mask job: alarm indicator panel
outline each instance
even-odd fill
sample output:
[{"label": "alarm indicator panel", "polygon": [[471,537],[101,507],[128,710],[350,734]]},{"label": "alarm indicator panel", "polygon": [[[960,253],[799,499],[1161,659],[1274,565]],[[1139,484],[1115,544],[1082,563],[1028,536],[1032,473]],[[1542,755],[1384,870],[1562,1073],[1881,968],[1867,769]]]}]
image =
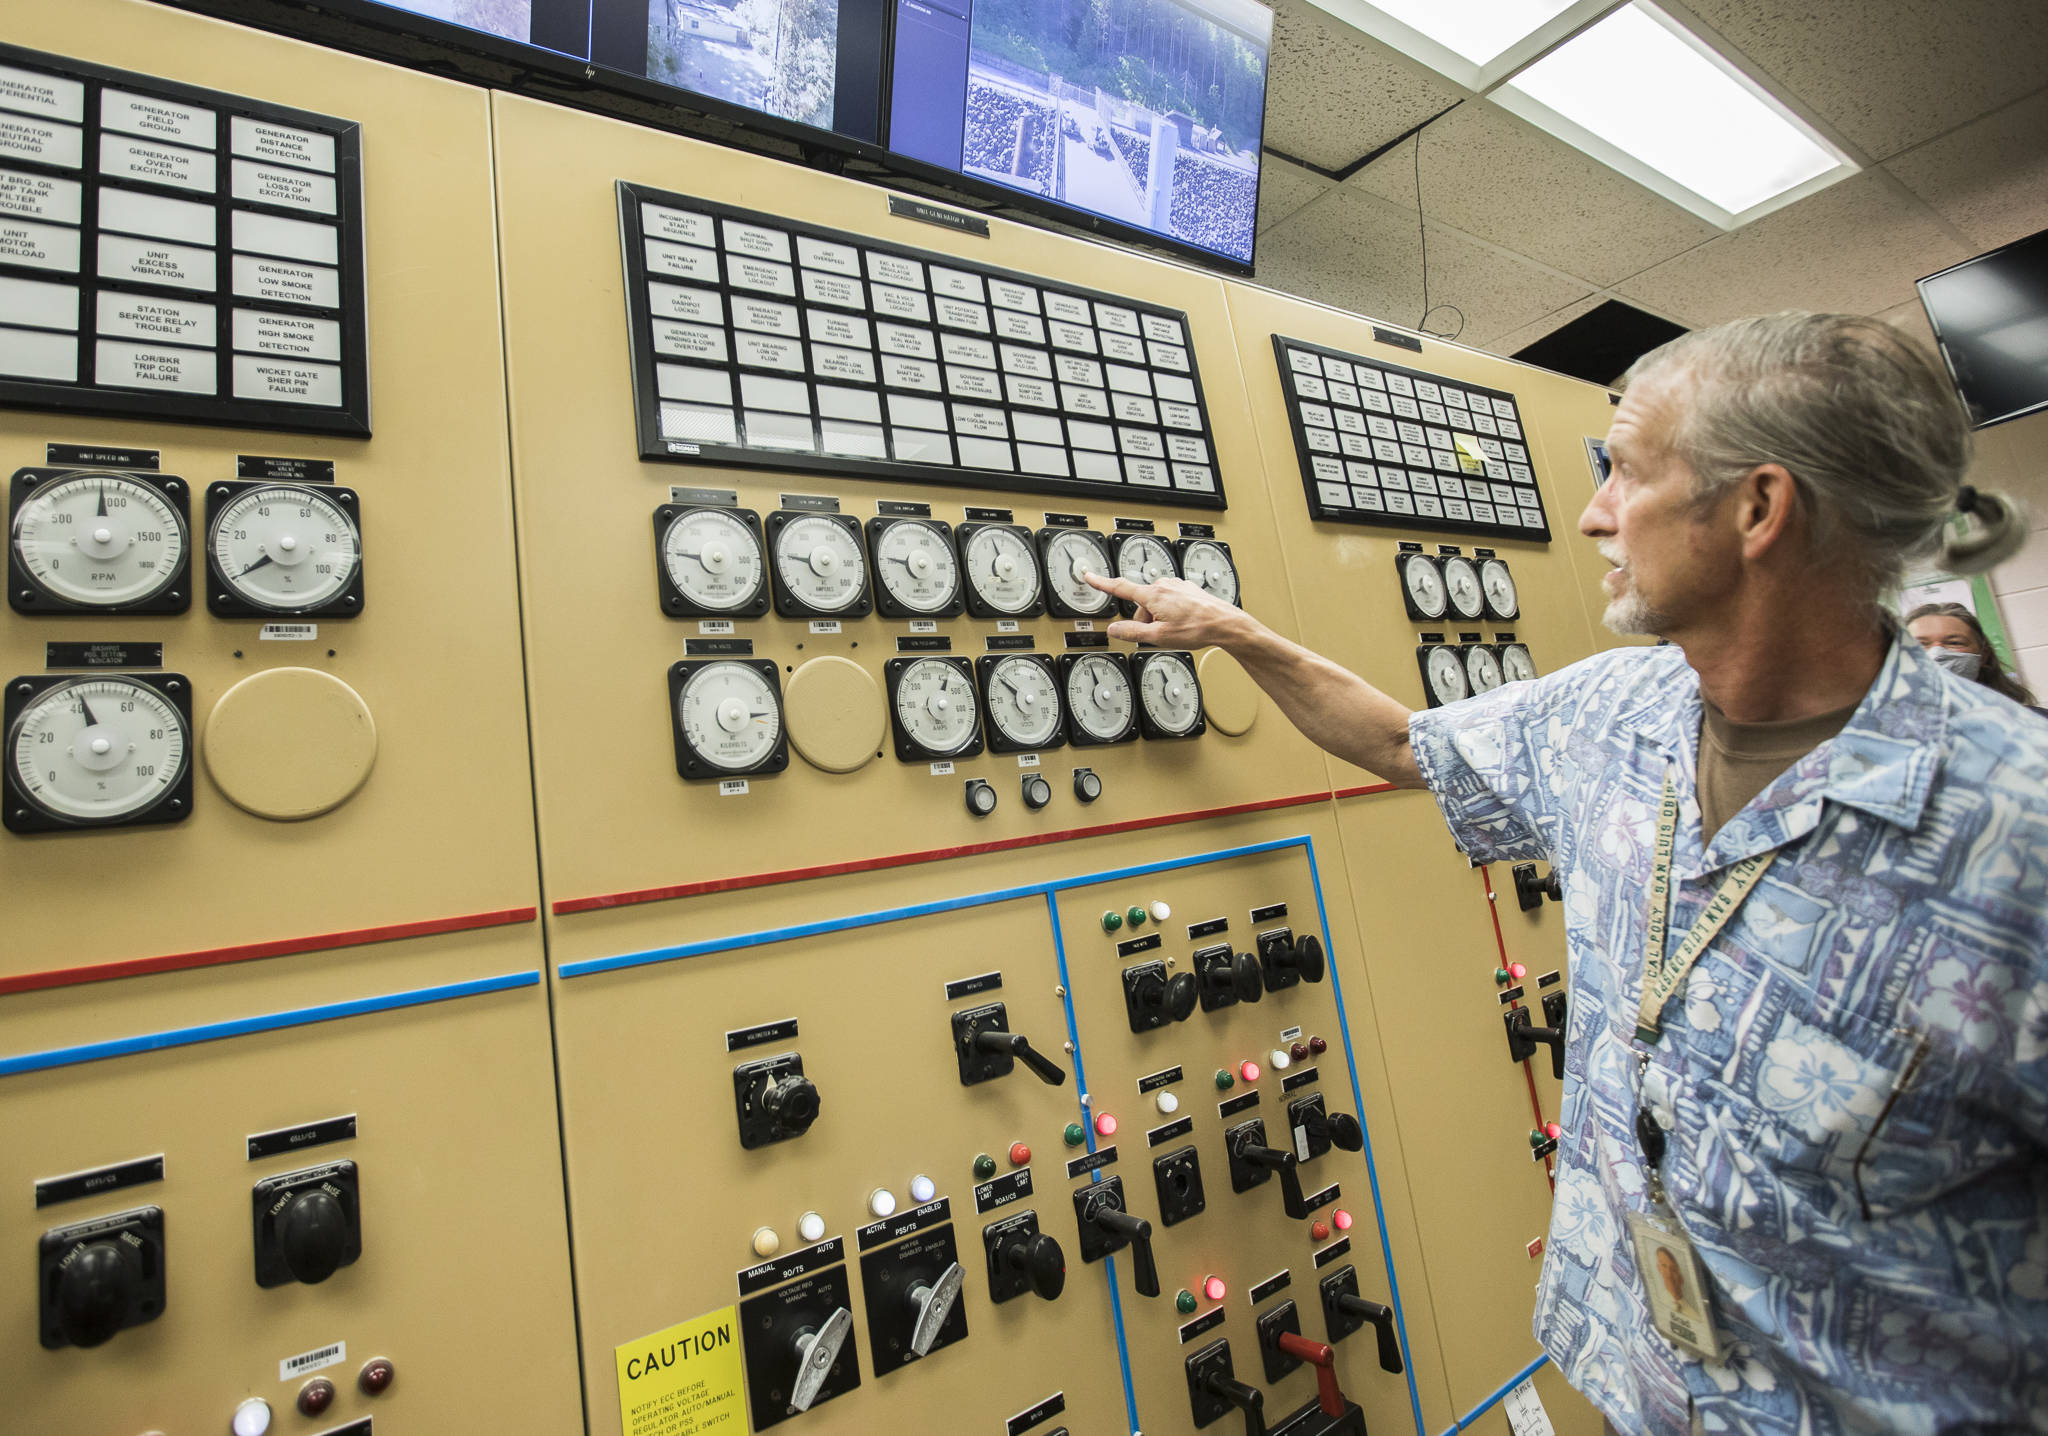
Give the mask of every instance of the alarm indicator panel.
[{"label": "alarm indicator panel", "polygon": [[678,773],[686,779],[729,779],[782,772],[789,764],[779,670],[771,660],[734,659],[682,661],[671,666],[668,677],[671,726]]},{"label": "alarm indicator panel", "polygon": [[955,534],[964,570],[966,611],[975,618],[1018,619],[1041,615],[1045,607],[1041,572],[1031,531],[1020,525],[971,522],[960,525]]},{"label": "alarm indicator panel", "polygon": [[363,545],[358,494],[344,487],[225,480],[207,485],[207,523],[208,609],[220,617],[290,616],[297,618],[349,618],[361,613],[364,604]]},{"label": "alarm indicator panel", "polygon": [[1499,652],[1504,681],[1508,682],[1534,680],[1539,674],[1527,645],[1515,642],[1500,645]]},{"label": "alarm indicator panel", "polygon": [[1504,622],[1513,620],[1519,616],[1519,599],[1518,590],[1507,562],[1495,557],[1487,557],[1478,564],[1486,615],[1493,620]]},{"label": "alarm indicator panel", "polygon": [[1183,577],[1204,591],[1232,605],[1242,606],[1239,576],[1228,544],[1214,539],[1195,538],[1178,540],[1174,546],[1175,557]]},{"label": "alarm indicator panel", "polygon": [[14,473],[10,490],[10,535],[7,578],[10,604],[23,613],[179,613],[189,609],[189,491],[177,476],[112,470],[25,468]]},{"label": "alarm indicator panel", "polygon": [[868,566],[859,521],[847,515],[777,509],[766,520],[766,532],[772,558],[775,612],[785,618],[840,619],[865,616],[871,610],[868,581]]},{"label": "alarm indicator panel", "polygon": [[875,603],[883,617],[904,619],[957,617],[965,607],[964,585],[951,527],[942,521],[920,517],[877,517],[867,521],[866,538],[875,563]]},{"label": "alarm indicator panel", "polygon": [[1065,716],[1061,700],[1062,685],[1052,657],[1034,653],[987,655],[976,660],[975,668],[988,751],[1005,754],[1053,749],[1066,745]]},{"label": "alarm indicator panel", "polygon": [[1417,655],[1429,708],[1449,705],[1472,695],[1462,652],[1460,646],[1440,644],[1425,644],[1418,647]]},{"label": "alarm indicator panel", "polygon": [[1474,695],[1500,687],[1505,680],[1498,652],[1494,647],[1483,644],[1468,644],[1464,650],[1464,663],[1469,686]]},{"label": "alarm indicator panel", "polygon": [[1086,575],[1109,575],[1114,569],[1103,534],[1082,528],[1050,527],[1038,530],[1037,545],[1045,573],[1048,611],[1055,618],[1093,618],[1105,615],[1116,605],[1113,596],[1088,584]]},{"label": "alarm indicator panel", "polygon": [[192,710],[189,681],[179,673],[108,673],[82,677],[20,676],[7,683],[3,718],[7,744],[4,806],[0,811],[8,831],[26,834],[179,822],[190,814],[192,795]]},{"label": "alarm indicator panel", "polygon": [[678,618],[757,618],[768,610],[770,595],[760,517],[753,510],[668,504],[653,512],[657,578],[662,612]]},{"label": "alarm indicator panel", "polygon": [[1426,553],[1409,551],[1399,553],[1395,560],[1405,607],[1409,618],[1419,621],[1442,620],[1448,611],[1450,601],[1442,569],[1437,558]]},{"label": "alarm indicator panel", "polygon": [[1144,738],[1168,740],[1200,736],[1205,730],[1201,691],[1191,653],[1167,650],[1139,652],[1129,659],[1139,697],[1139,718]]},{"label": "alarm indicator panel", "polygon": [[948,656],[920,656],[891,659],[885,665],[884,677],[897,756],[905,762],[942,761],[976,756],[983,750],[976,696],[968,659]]},{"label": "alarm indicator panel", "polygon": [[1093,650],[1061,654],[1058,660],[1062,689],[1068,716],[1068,738],[1076,746],[1100,746],[1129,742],[1138,735],[1136,690],[1124,655],[1117,653]]},{"label": "alarm indicator panel", "polygon": [[1444,555],[1441,561],[1442,574],[1451,609],[1461,620],[1476,620],[1482,615],[1484,605],[1479,572],[1471,560],[1457,554]]}]

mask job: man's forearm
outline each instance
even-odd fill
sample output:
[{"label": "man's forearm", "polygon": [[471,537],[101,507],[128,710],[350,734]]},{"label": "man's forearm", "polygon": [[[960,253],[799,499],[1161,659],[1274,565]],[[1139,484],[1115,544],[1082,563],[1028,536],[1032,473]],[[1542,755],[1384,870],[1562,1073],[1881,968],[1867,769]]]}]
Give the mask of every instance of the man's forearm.
[{"label": "man's forearm", "polygon": [[1346,669],[1254,622],[1223,644],[1301,732],[1324,749],[1401,787],[1424,787],[1409,742],[1409,709]]}]

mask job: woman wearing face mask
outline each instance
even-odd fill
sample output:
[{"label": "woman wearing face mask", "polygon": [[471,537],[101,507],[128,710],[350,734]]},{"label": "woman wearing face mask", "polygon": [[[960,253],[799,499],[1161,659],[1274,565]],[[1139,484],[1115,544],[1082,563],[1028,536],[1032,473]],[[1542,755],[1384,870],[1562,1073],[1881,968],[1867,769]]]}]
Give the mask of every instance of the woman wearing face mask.
[{"label": "woman wearing face mask", "polygon": [[1906,617],[1907,630],[1938,665],[1965,679],[1976,681],[2046,717],[2048,710],[2034,706],[2033,694],[2020,681],[2004,672],[1981,625],[1969,608],[1957,603],[1935,603],[1914,608]]}]

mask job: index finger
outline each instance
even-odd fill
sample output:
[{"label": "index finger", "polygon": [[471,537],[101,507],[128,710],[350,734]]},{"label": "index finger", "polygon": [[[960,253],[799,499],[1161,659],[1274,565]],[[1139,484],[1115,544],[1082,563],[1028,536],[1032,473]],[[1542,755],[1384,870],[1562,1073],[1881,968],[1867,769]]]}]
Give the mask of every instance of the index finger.
[{"label": "index finger", "polygon": [[1120,576],[1090,572],[1083,575],[1086,581],[1100,590],[1107,592],[1120,599],[1131,602],[1144,602],[1149,587]]}]

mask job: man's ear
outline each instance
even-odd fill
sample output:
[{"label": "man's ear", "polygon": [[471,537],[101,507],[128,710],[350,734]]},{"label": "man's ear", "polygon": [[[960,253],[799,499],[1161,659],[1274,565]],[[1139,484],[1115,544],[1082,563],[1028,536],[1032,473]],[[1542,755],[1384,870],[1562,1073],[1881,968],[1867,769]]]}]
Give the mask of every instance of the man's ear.
[{"label": "man's ear", "polygon": [[1765,463],[1747,473],[1738,487],[1734,514],[1745,558],[1754,560],[1782,547],[1803,524],[1805,507],[1797,484],[1785,466]]}]

